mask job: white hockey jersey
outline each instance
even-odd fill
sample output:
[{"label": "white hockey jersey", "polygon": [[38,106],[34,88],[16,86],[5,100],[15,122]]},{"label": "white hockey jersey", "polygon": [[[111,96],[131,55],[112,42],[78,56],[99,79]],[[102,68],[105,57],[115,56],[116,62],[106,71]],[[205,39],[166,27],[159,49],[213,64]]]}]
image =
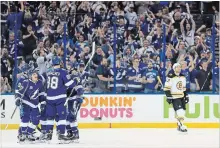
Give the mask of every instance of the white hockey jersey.
[{"label": "white hockey jersey", "polygon": [[170,74],[166,79],[165,85],[164,87],[164,91],[170,91],[170,94],[173,99],[182,98],[184,97],[184,91],[186,91],[186,78],[181,74],[178,76],[174,74]]}]

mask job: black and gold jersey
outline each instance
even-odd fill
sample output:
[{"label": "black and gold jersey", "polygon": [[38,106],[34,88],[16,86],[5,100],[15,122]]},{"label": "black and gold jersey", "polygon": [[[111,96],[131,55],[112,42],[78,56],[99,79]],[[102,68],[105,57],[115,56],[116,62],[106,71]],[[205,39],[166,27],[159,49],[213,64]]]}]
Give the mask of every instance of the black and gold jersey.
[{"label": "black and gold jersey", "polygon": [[165,93],[167,91],[169,91],[168,95],[171,95],[166,97],[172,97],[173,99],[182,98],[184,97],[184,93],[186,90],[186,79],[184,75],[180,74],[179,76],[174,73],[172,73],[167,76],[164,88]]}]

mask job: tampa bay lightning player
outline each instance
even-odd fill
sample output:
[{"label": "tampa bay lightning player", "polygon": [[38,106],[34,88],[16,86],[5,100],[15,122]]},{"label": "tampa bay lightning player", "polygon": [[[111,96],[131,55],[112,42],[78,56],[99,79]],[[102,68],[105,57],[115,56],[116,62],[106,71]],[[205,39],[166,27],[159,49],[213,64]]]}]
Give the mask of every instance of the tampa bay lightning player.
[{"label": "tampa bay lightning player", "polygon": [[82,76],[84,73],[81,74],[75,71],[76,72],[73,72],[71,76],[73,80],[74,79],[77,78],[81,78],[80,81],[77,86],[74,87],[74,89],[69,88],[67,91],[67,94],[69,98],[68,105],[67,125],[66,127],[68,136],[69,137],[71,141],[76,142],[79,140],[79,132],[78,128],[77,115],[83,101],[84,97],[83,98],[84,90],[82,83],[83,82],[82,79],[83,78]]},{"label": "tampa bay lightning player", "polygon": [[40,117],[40,113],[38,107],[38,105],[41,101],[42,105],[45,105],[45,97],[44,93],[43,84],[41,80],[39,80],[37,71],[30,71],[29,74],[30,78],[23,81],[17,90],[16,100],[16,104],[20,106],[21,105],[22,107],[21,124],[20,126],[21,134],[19,137],[19,141],[21,142],[28,141],[32,141],[30,142],[36,141],[38,137],[36,137],[34,136],[34,132],[36,127],[39,123]]},{"label": "tampa bay lightning player", "polygon": [[[20,98],[17,96],[20,96],[19,91],[19,89],[21,89],[23,81],[28,79],[28,71],[30,70],[30,66],[28,64],[24,64],[21,68],[19,72],[18,70],[19,73],[17,75],[17,81],[15,89],[15,98]],[[20,99],[16,100],[15,99],[15,103],[18,108],[19,106],[20,112],[20,120],[22,117],[23,113],[22,106],[20,100]],[[20,138],[22,134],[21,129],[19,126],[18,135],[18,142],[20,142]]]},{"label": "tampa bay lightning player", "polygon": [[67,117],[66,108],[64,105],[66,101],[67,95],[66,96],[67,88],[72,88],[76,86],[80,80],[76,79],[73,80],[66,70],[61,68],[62,61],[60,57],[56,56],[52,57],[52,62],[53,66],[52,70],[46,73],[47,89],[47,102],[46,106],[47,122],[47,136],[46,140],[49,142],[52,138],[53,128],[54,124],[54,120],[57,119],[57,123],[58,139],[59,143],[67,143],[71,140],[66,136],[65,137],[66,117]]}]

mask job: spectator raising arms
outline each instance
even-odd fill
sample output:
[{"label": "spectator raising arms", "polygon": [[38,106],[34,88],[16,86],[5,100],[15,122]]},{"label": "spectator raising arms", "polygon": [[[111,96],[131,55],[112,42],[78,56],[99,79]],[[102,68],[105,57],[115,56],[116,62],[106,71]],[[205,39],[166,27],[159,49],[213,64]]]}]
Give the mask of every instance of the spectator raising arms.
[{"label": "spectator raising arms", "polygon": [[[115,83],[117,87],[116,92],[121,93],[127,92],[134,93],[145,93],[161,91],[161,83],[165,81],[166,76],[172,71],[173,64],[177,62],[181,65],[181,73],[187,78],[187,90],[194,91],[211,91],[213,78],[218,81],[218,67],[213,67],[213,60],[218,58],[212,56],[218,48],[219,31],[218,8],[215,2],[210,2],[209,5],[202,3],[212,14],[204,15],[195,13],[201,13],[194,8],[194,4],[199,5],[200,2],[152,2],[115,1],[113,2],[72,1],[32,2],[11,2],[2,2],[1,23],[1,77],[3,77],[5,84],[11,86],[13,75],[17,70],[12,67],[18,67],[17,72],[21,65],[31,61],[33,67],[38,69],[41,74],[47,71],[51,66],[51,60],[53,56],[59,56],[63,61],[63,69],[67,65],[69,72],[73,71],[86,73],[85,81],[86,92],[104,93],[115,90],[113,87]],[[216,36],[216,45],[215,49],[212,48],[212,35]],[[96,52],[88,64],[88,62],[91,57],[94,47]],[[18,66],[14,65],[14,60],[18,60]],[[212,30],[213,21],[216,28]],[[87,65],[86,70],[81,67]],[[17,58],[15,55],[17,45]],[[95,47],[91,45],[94,41]],[[216,65],[220,63],[216,60]]]}]

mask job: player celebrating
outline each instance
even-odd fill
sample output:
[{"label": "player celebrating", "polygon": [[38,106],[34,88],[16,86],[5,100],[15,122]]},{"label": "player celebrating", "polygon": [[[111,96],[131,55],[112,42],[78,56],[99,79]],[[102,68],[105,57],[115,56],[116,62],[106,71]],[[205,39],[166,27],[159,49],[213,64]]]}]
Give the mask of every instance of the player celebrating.
[{"label": "player celebrating", "polygon": [[39,112],[38,105],[40,101],[45,100],[45,98],[43,90],[43,85],[42,81],[38,79],[38,73],[35,71],[33,71],[29,73],[30,79],[27,79],[23,81],[23,82],[17,91],[16,100],[16,104],[22,106],[22,108],[21,113],[22,111],[21,120],[21,135],[19,136],[19,140],[20,142],[29,141],[33,142],[33,141],[37,140],[38,137],[36,137],[33,135],[36,127],[39,123],[40,114]]},{"label": "player celebrating", "polygon": [[67,71],[61,68],[61,59],[57,56],[52,57],[53,70],[49,72],[47,72],[47,103],[46,107],[47,121],[47,137],[48,143],[52,138],[53,128],[54,124],[54,120],[56,117],[58,121],[57,124],[58,137],[59,143],[68,143],[70,139],[66,136],[63,134],[65,134],[66,120],[67,115],[66,112],[66,107],[64,106],[67,96],[66,94],[68,86],[70,88],[72,88],[79,83],[77,79],[72,80],[70,74],[69,76]]},{"label": "player celebrating", "polygon": [[[77,115],[82,103],[84,98],[83,97],[84,89],[82,85],[82,81],[73,89],[68,89],[67,93],[70,98],[69,97],[68,104],[68,109],[67,124],[66,128],[67,128],[68,137],[74,142],[77,142],[79,139],[79,133],[77,119]],[[77,77],[82,77],[83,73],[81,75],[77,73],[75,73],[71,75],[73,79]]]},{"label": "player celebrating", "polygon": [[[17,80],[18,78],[15,91],[15,98],[19,98],[20,94],[19,95],[19,91],[22,87],[22,83],[26,80],[28,79],[28,72],[30,68],[28,64],[26,64],[22,66],[21,69],[20,73],[17,74]],[[22,119],[22,110],[21,101],[22,100],[19,99],[15,100],[15,102],[16,106],[20,108],[20,119]],[[22,136],[21,127],[19,127],[18,134],[18,142],[20,142],[21,134]]]},{"label": "player celebrating", "polygon": [[181,73],[180,75],[181,70],[181,66],[179,63],[175,63],[173,66],[173,70],[174,72],[170,74],[169,75],[166,80],[164,88],[165,93],[167,97],[167,101],[168,103],[173,105],[174,110],[176,114],[178,129],[179,131],[183,132],[187,132],[187,128],[183,123],[184,117],[185,115],[186,105],[189,101],[189,98],[187,93],[186,92],[186,79]]}]

